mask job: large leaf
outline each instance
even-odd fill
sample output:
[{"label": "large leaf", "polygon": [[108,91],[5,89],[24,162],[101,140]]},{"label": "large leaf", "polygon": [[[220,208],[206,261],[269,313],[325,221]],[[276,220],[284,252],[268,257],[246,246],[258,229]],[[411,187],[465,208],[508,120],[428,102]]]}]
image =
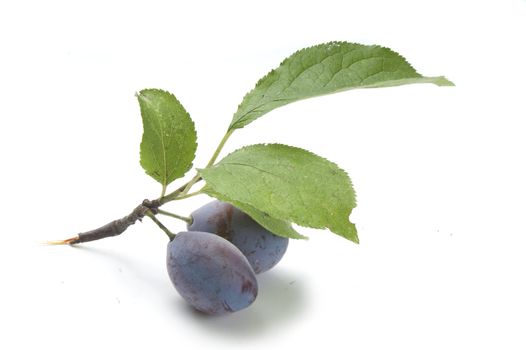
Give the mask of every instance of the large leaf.
[{"label": "large leaf", "polygon": [[259,81],[254,89],[246,95],[237,110],[230,125],[229,130],[241,128],[268,112],[281,106],[303,99],[342,91],[350,89],[394,86],[415,83],[432,83],[439,86],[454,85],[444,77],[425,77],[420,74],[399,54],[387,48],[375,45],[371,46],[345,42],[331,42],[303,49],[295,53],[283,61],[279,67],[273,70]]},{"label": "large leaf", "polygon": [[141,90],[137,95],[140,106],[144,130],[140,150],[140,162],[146,173],[162,184],[164,190],[171,181],[183,176],[191,168],[197,146],[195,126],[187,112],[175,96],[165,91],[154,89]]},{"label": "large leaf", "polygon": [[209,187],[205,189],[208,194],[222,201],[230,203],[248,215],[266,229],[276,235],[288,238],[297,239],[307,239],[309,238],[300,234],[292,227],[291,222],[289,222],[272,217],[268,214],[261,211],[245,203],[233,200],[220,193],[215,192],[212,188]]},{"label": "large leaf", "polygon": [[235,201],[235,206],[246,205],[266,214],[270,217],[287,222],[293,222],[303,226],[318,228],[327,228],[335,233],[358,243],[358,238],[355,226],[348,220],[352,210],[356,205],[355,195],[351,182],[347,174],[335,164],[303,149],[277,144],[260,144],[245,147],[232,153],[224,158],[213,167],[199,170],[201,175],[206,181],[205,192],[220,199]]}]

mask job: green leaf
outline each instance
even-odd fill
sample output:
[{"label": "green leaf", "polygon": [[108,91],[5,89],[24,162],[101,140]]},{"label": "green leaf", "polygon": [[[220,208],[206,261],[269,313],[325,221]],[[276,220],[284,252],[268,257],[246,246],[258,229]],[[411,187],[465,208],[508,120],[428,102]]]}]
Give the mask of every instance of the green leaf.
[{"label": "green leaf", "polygon": [[283,61],[278,68],[274,69],[257,83],[254,89],[245,96],[233,117],[229,130],[242,128],[263,115],[276,108],[302,99],[334,93],[357,88],[366,88],[394,86],[417,83],[432,83],[439,86],[450,86],[454,84],[442,76],[436,77],[425,77],[420,74],[399,54],[387,48],[374,45],[370,46],[345,42],[329,42],[300,50]]},{"label": "green leaf", "polygon": [[195,129],[194,124],[186,110],[176,98],[168,92],[156,89],[147,89],[140,91],[137,95],[140,106],[144,130],[140,147],[140,162],[146,173],[162,184],[164,193],[166,186],[174,180],[181,177],[191,168],[197,146]]},{"label": "green leaf", "polygon": [[237,206],[246,205],[265,213],[270,217],[287,222],[293,222],[303,226],[318,228],[328,228],[333,232],[358,243],[357,228],[348,220],[352,210],[356,205],[355,196],[351,181],[346,173],[335,164],[306,150],[279,144],[260,144],[245,147],[230,154],[212,167],[198,170],[207,183],[203,191],[212,196],[232,202]]},{"label": "green leaf", "polygon": [[245,203],[233,200],[219,193],[217,193],[210,188],[206,188],[206,193],[222,201],[230,203],[248,215],[266,229],[278,236],[295,239],[308,239],[308,237],[302,235],[295,230],[289,222],[272,217],[268,214],[261,211]]}]

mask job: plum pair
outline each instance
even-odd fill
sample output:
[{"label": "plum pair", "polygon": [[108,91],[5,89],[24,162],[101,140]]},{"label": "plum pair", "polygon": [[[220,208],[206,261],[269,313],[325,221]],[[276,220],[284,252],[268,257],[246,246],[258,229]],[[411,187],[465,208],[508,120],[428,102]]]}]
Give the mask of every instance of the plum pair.
[{"label": "plum pair", "polygon": [[168,244],[167,265],[169,277],[176,289],[187,302],[198,310],[210,314],[222,314],[247,308],[255,299],[259,291],[255,274],[269,270],[279,262],[285,253],[288,245],[288,238],[276,236],[257,223],[252,218],[229,203],[214,201],[194,211],[191,215],[192,222],[188,226],[188,231],[178,233],[174,239]]}]

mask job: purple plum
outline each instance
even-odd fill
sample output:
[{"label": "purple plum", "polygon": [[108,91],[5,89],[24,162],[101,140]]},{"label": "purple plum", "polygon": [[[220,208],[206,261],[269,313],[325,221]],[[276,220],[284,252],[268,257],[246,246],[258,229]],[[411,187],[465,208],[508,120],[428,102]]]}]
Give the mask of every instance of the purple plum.
[{"label": "purple plum", "polygon": [[176,289],[185,300],[196,309],[207,314],[218,315],[238,311],[251,305],[257,296],[258,288],[257,281],[253,270],[246,258],[234,245],[221,237],[205,232],[188,231],[178,233],[168,245],[167,260],[167,267],[169,276]]},{"label": "purple plum", "polygon": [[245,213],[240,210],[229,203],[216,200],[203,206],[196,210],[191,214],[192,222],[188,226],[188,230],[195,231],[209,232],[222,237],[233,243],[247,258],[249,262],[256,274],[264,272],[270,269],[278,263],[285,253],[288,245],[288,238],[281,237],[274,234],[264,228]]}]

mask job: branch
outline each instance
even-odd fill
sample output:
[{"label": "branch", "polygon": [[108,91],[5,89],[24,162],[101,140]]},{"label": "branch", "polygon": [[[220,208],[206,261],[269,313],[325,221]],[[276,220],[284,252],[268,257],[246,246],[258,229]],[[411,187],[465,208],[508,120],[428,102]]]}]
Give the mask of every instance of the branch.
[{"label": "branch", "polygon": [[130,226],[134,224],[137,220],[141,221],[144,216],[146,216],[149,211],[155,213],[160,205],[160,201],[156,200],[152,201],[148,200],[144,200],[141,204],[134,209],[130,214],[119,219],[110,222],[96,229],[81,233],[80,233],[73,237],[64,240],[47,242],[50,244],[74,244],[87,242],[109,237],[120,235]]}]

